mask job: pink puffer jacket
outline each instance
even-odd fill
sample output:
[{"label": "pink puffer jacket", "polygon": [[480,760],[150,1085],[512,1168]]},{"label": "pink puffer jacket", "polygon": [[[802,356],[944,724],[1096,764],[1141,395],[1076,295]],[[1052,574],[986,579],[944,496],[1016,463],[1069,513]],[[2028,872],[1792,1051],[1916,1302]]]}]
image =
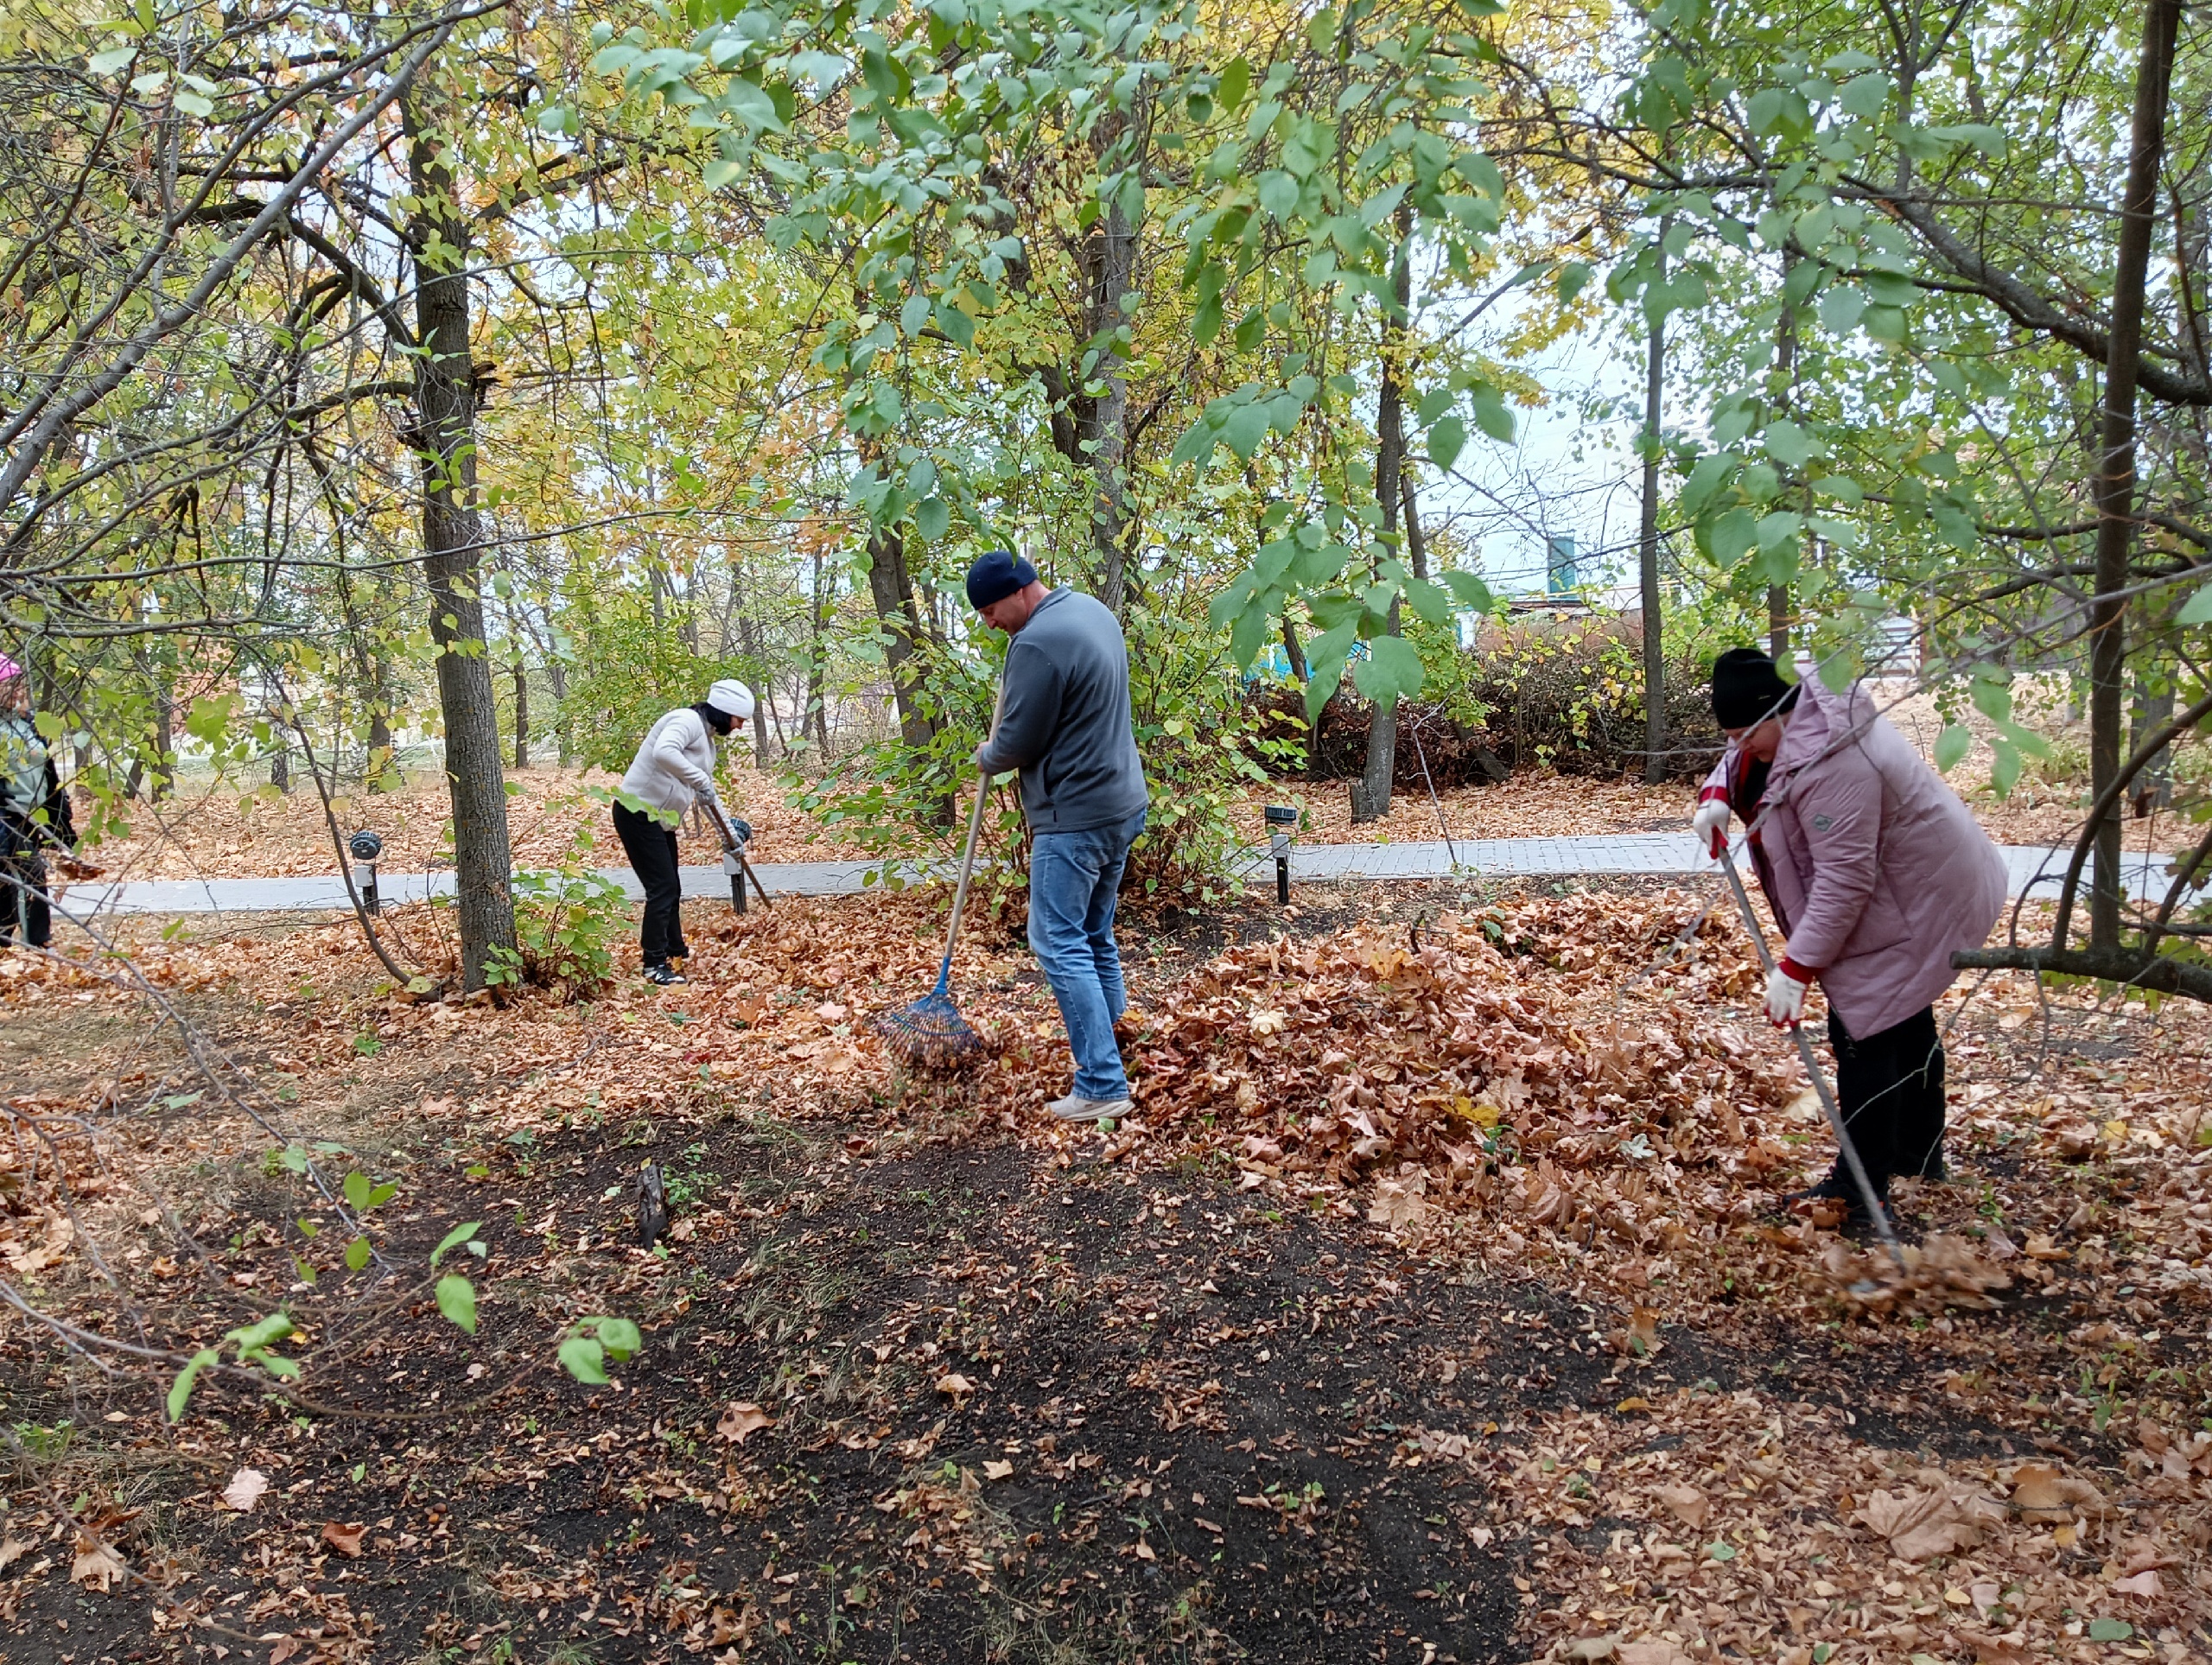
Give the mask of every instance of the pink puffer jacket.
[{"label": "pink puffer jacket", "polygon": [[[1953,982],[1952,953],[1980,947],[2004,908],[2007,874],[2002,856],[1969,811],[1877,709],[1863,684],[1834,695],[1800,657],[1801,693],[1764,788],[1764,801],[1772,807],[1752,846],[1761,884],[1786,935],[1788,959],[1813,971],[1847,1032],[1862,1040],[1894,1026],[1930,1004]],[[1742,816],[1743,755],[1732,741],[1700,797],[1726,797]]]}]

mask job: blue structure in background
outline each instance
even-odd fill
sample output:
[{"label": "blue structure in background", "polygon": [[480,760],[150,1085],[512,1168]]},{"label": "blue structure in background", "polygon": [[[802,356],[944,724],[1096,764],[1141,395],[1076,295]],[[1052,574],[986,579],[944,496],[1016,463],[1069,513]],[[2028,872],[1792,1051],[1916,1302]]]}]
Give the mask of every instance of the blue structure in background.
[{"label": "blue structure in background", "polygon": [[1570,594],[1578,584],[1576,537],[1572,534],[1552,535],[1548,538],[1547,594],[1558,595]]}]

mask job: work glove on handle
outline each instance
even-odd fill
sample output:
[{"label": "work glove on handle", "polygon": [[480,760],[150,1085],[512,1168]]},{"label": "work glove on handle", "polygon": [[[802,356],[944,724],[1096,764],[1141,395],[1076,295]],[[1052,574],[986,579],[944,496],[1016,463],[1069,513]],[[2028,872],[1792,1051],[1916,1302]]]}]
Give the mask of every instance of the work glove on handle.
[{"label": "work glove on handle", "polygon": [[1693,829],[1708,855],[1716,859],[1725,854],[1732,812],[1725,795],[1717,789],[1708,789],[1707,793],[1701,798],[1693,817]]},{"label": "work glove on handle", "polygon": [[1807,994],[1815,973],[1796,963],[1785,956],[1769,975],[1764,1009],[1770,1022],[1778,1028],[1796,1028],[1802,1018]]}]

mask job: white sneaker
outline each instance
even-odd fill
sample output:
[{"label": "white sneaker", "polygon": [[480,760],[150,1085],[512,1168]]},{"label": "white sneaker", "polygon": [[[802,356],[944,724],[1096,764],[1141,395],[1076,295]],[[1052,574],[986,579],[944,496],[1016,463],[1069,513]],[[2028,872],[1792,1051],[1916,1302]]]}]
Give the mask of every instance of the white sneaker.
[{"label": "white sneaker", "polygon": [[1132,1111],[1132,1102],[1126,1096],[1111,1100],[1085,1098],[1071,1093],[1066,1096],[1052,1102],[1046,1107],[1055,1118],[1069,1122],[1090,1122],[1127,1117]]}]

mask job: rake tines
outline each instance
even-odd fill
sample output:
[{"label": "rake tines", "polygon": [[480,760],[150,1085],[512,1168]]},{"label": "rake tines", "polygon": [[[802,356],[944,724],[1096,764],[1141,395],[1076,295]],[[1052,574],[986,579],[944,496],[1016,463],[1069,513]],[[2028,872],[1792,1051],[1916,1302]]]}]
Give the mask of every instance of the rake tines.
[{"label": "rake tines", "polygon": [[[983,1039],[962,1016],[949,991],[950,970],[969,890],[989,781],[988,775],[980,775],[971,810],[939,975],[932,992],[906,1007],[878,1015],[870,1026],[886,1039],[891,1051],[909,1067],[939,1071],[957,1071],[976,1061],[988,1050]],[[1002,679],[994,704],[992,731],[995,734],[1005,697]]]},{"label": "rake tines", "polygon": [[909,1068],[948,1071],[961,1068],[980,1058],[985,1050],[984,1039],[962,1015],[943,981],[931,994],[906,1006],[877,1014],[870,1026],[885,1039],[889,1049]]}]

